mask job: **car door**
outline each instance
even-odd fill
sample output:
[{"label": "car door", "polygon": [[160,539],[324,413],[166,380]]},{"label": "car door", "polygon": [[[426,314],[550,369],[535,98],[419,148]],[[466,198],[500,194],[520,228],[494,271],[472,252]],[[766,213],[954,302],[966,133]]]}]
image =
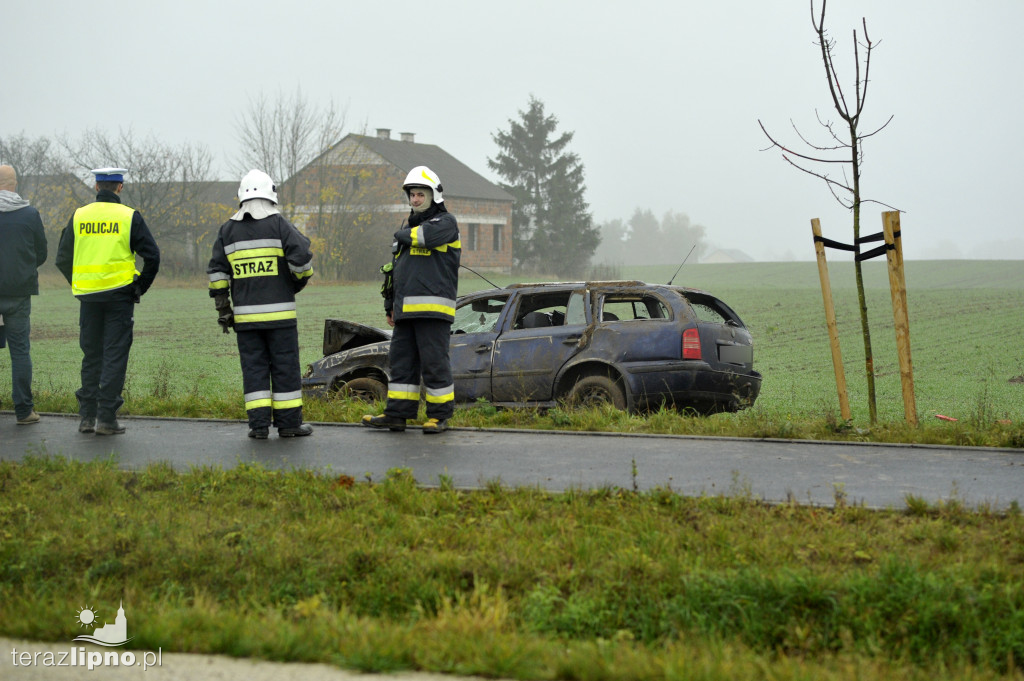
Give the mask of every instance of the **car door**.
[{"label": "car door", "polygon": [[[492,401],[499,403],[508,402],[521,403],[553,400],[553,383],[560,368],[579,350],[587,322],[583,313],[584,289],[556,291],[546,291],[540,294],[523,294],[520,298],[514,315],[510,314],[506,317],[506,328],[496,339],[492,371]],[[542,321],[546,315],[548,323]]]},{"label": "car door", "polygon": [[471,402],[481,397],[490,399],[492,359],[494,344],[509,296],[507,293],[470,296],[460,302],[456,310],[450,343],[450,357],[454,381],[456,402]]},{"label": "car door", "polygon": [[596,322],[593,337],[593,347],[599,350],[601,358],[616,364],[631,365],[642,363],[654,363],[678,359],[680,352],[680,339],[670,303],[659,293],[641,288],[618,287],[611,290],[593,290]]}]

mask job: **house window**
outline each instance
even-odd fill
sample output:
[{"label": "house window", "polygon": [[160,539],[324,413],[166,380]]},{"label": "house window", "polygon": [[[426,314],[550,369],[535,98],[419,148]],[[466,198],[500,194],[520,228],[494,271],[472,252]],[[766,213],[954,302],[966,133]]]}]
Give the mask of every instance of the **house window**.
[{"label": "house window", "polygon": [[493,243],[492,250],[496,252],[503,250],[503,225],[492,225],[492,231]]},{"label": "house window", "polygon": [[475,251],[478,247],[478,242],[479,224],[471,224],[468,225],[468,230],[466,242],[466,250]]}]

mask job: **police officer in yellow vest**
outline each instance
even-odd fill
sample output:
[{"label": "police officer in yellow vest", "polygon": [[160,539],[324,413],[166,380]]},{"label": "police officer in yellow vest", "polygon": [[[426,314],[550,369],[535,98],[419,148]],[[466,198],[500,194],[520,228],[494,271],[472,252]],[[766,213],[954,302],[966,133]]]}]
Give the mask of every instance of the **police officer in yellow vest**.
[{"label": "police officer in yellow vest", "polygon": [[[62,232],[55,264],[71,285],[73,294],[80,300],[80,346],[83,352],[81,371],[81,388],[77,391],[80,419],[79,432],[111,435],[124,433],[125,428],[118,423],[116,415],[123,403],[121,395],[133,336],[134,306],[151,286],[159,269],[160,251],[140,212],[121,203],[120,195],[123,188],[125,168],[101,168],[92,171],[95,176],[96,201],[77,209]],[[144,261],[141,273],[136,270],[136,255]]]}]

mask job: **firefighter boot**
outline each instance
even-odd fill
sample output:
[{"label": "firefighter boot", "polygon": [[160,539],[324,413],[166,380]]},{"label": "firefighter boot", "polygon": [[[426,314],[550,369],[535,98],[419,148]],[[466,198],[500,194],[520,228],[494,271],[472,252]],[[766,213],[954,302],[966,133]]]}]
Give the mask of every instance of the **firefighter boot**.
[{"label": "firefighter boot", "polygon": [[299,437],[310,436],[313,432],[313,428],[309,425],[303,423],[296,427],[284,427],[278,429],[278,435],[282,438]]},{"label": "firefighter boot", "polygon": [[442,419],[430,418],[422,425],[422,430],[423,434],[436,434],[441,433],[447,430],[447,419]]},{"label": "firefighter boot", "polygon": [[406,419],[391,416],[384,414],[378,416],[364,415],[361,422],[363,426],[379,429],[388,428],[390,431],[399,432],[406,430]]}]

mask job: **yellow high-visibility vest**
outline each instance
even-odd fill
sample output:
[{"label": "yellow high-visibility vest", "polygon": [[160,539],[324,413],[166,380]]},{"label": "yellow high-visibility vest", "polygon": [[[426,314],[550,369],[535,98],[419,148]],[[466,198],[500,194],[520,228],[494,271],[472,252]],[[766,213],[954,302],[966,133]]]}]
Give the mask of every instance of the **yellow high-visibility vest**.
[{"label": "yellow high-visibility vest", "polygon": [[74,238],[74,249],[72,279],[72,292],[76,295],[89,294],[121,288],[133,282],[135,274],[135,256],[130,247],[131,225],[135,210],[122,204],[109,202],[94,202],[76,210],[73,220]]}]

